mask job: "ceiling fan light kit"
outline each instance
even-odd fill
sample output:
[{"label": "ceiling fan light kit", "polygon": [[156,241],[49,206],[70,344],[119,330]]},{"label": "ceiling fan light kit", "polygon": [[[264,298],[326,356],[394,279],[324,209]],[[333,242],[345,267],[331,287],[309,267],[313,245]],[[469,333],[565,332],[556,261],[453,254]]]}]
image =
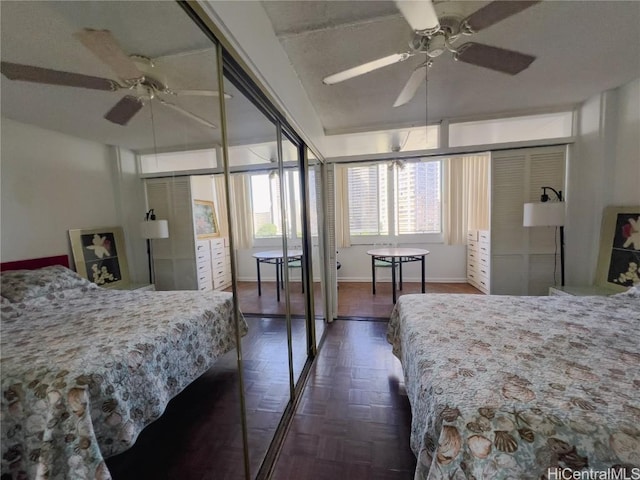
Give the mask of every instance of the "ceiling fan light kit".
[{"label": "ceiling fan light kit", "polygon": [[329,85],[338,83],[405,60],[417,54],[427,55],[427,61],[414,70],[393,106],[397,107],[405,104],[412,100],[421,85],[427,78],[427,67],[431,67],[433,59],[448,51],[452,54],[454,60],[511,75],[516,75],[531,65],[535,58],[531,55],[503,48],[472,42],[464,43],[456,48],[452,45],[463,36],[470,36],[526,9],[540,2],[542,0],[494,0],[465,18],[451,12],[444,14],[439,18],[431,0],[395,0],[396,6],[414,32],[414,36],[409,43],[409,51],[405,53],[398,53],[359,65],[326,77],[322,82]]}]

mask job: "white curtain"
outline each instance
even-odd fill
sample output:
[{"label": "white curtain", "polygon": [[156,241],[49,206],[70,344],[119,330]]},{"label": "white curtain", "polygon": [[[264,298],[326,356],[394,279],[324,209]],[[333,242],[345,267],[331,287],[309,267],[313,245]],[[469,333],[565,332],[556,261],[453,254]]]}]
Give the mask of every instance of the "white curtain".
[{"label": "white curtain", "polygon": [[447,188],[445,188],[445,202],[443,210],[444,218],[444,236],[445,244],[452,245],[465,244],[468,230],[473,229],[489,229],[489,178],[490,158],[489,154],[449,158],[445,163],[445,176]]},{"label": "white curtain", "polygon": [[235,249],[248,249],[253,247],[253,221],[251,207],[251,200],[250,177],[246,174],[235,174],[230,176],[230,196],[232,201],[231,210],[233,213],[231,220],[233,235]]},{"label": "white curtain", "polygon": [[335,165],[335,204],[336,248],[345,248],[351,246],[350,239],[349,206],[348,195],[348,183],[347,168],[339,165]]},{"label": "white curtain", "polygon": [[214,188],[216,201],[215,203],[217,211],[218,224],[221,236],[225,237],[229,237],[229,225],[227,213],[227,206],[225,182],[224,175],[214,175]]}]

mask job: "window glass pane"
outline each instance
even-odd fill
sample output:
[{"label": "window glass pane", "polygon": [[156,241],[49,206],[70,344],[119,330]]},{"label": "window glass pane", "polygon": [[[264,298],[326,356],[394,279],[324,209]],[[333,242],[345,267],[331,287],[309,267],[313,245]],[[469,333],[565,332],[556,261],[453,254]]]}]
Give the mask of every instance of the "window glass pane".
[{"label": "window glass pane", "polygon": [[310,168],[308,172],[308,180],[309,202],[309,213],[311,230],[311,234],[314,238],[318,236],[318,213],[317,215],[318,201],[316,183],[316,169]]},{"label": "window glass pane", "polygon": [[387,165],[371,165],[373,166],[354,167],[348,168],[348,187],[350,227],[351,235],[387,235],[389,231],[388,219],[387,170]]},{"label": "window glass pane", "polygon": [[396,230],[397,234],[436,233],[441,233],[441,185],[440,176],[441,166],[440,162],[403,163],[396,171]]},{"label": "window glass pane", "polygon": [[255,238],[264,238],[277,237],[282,234],[281,221],[281,215],[279,206],[280,192],[280,182],[277,174],[275,171],[268,174],[251,175],[251,191],[252,209],[254,233]]}]

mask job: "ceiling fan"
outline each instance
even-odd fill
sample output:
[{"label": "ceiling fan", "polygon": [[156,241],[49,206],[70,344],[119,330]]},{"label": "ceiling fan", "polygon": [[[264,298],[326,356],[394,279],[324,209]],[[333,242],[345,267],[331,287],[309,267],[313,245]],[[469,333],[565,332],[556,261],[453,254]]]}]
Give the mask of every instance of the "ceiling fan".
[{"label": "ceiling fan", "polygon": [[[148,102],[155,100],[162,105],[175,111],[209,128],[218,128],[218,126],[166,99],[190,95],[203,96],[219,96],[219,92],[212,90],[175,90],[170,88],[153,73],[154,62],[150,58],[140,55],[126,55],[109,30],[82,29],[73,36],[115,72],[119,80],[98,77],[2,61],[0,67],[1,73],[9,79],[30,82],[107,91],[127,90],[129,93],[122,98],[104,115],[105,119],[119,125],[126,125],[143,107]],[[226,99],[231,95],[225,94]]]},{"label": "ceiling fan", "polygon": [[465,18],[455,12],[454,8],[438,17],[431,0],[395,0],[396,5],[413,30],[414,35],[409,43],[408,52],[394,54],[330,75],[323,79],[323,83],[330,85],[344,81],[395,63],[402,62],[417,54],[426,54],[427,60],[416,68],[396,100],[393,106],[397,107],[408,103],[415,95],[421,84],[426,80],[427,68],[432,66],[433,59],[448,51],[452,53],[455,60],[512,75],[516,75],[525,69],[535,60],[534,56],[506,49],[473,42],[468,42],[456,47],[452,45],[464,36],[470,36],[534,5],[542,0],[498,0],[491,2]]}]

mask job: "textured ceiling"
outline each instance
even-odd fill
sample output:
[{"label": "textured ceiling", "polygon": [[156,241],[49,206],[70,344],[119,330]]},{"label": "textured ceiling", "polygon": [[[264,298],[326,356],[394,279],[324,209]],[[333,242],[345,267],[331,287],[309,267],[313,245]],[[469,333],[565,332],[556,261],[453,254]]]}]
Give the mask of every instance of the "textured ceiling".
[{"label": "textured ceiling", "polygon": [[[410,28],[391,1],[264,1],[263,5],[289,59],[328,133],[339,133],[424,124],[428,114],[429,122],[466,117],[479,117],[538,110],[580,103],[598,92],[618,86],[640,76],[640,1],[554,1],[547,0],[458,42],[472,41],[523,52],[538,57],[531,66],[515,77],[455,61],[448,52],[437,58],[428,72],[428,81],[409,104],[395,108],[391,107],[414,68],[425,60],[425,55],[418,55],[407,60],[335,85],[324,85],[321,80],[328,75],[387,55],[408,51],[407,43],[411,36]],[[464,17],[490,2],[434,1],[438,15],[455,13]]]},{"label": "textured ceiling", "polygon": [[[342,133],[394,129],[424,125],[428,114],[429,121],[519,113],[580,103],[598,92],[618,86],[640,76],[640,1],[545,1],[470,37],[474,41],[521,51],[538,57],[531,66],[515,77],[454,61],[448,52],[435,59],[428,81],[409,104],[396,108],[391,107],[415,66],[425,59],[418,56],[336,85],[324,85],[321,78],[367,61],[407,50],[410,28],[391,1],[260,1],[271,20],[282,46],[328,133]],[[110,29],[125,52],[155,57],[157,74],[173,89],[218,89],[214,57],[210,42],[175,2],[166,1],[88,2],[0,2],[2,60],[114,79],[114,72],[75,40],[72,34],[83,28]],[[155,102],[148,103],[125,128],[108,122],[102,117],[127,91],[112,92],[11,81],[1,75],[2,116],[84,138],[137,150],[187,148],[220,142],[220,129],[210,129]],[[231,144],[263,143],[275,138],[275,129],[231,84],[224,87],[233,97],[226,104]],[[180,97],[173,100],[177,105],[219,125],[217,98],[210,97]],[[435,1],[436,10],[441,14],[468,15],[489,2]],[[383,150],[387,150],[393,139],[385,139]]]}]

